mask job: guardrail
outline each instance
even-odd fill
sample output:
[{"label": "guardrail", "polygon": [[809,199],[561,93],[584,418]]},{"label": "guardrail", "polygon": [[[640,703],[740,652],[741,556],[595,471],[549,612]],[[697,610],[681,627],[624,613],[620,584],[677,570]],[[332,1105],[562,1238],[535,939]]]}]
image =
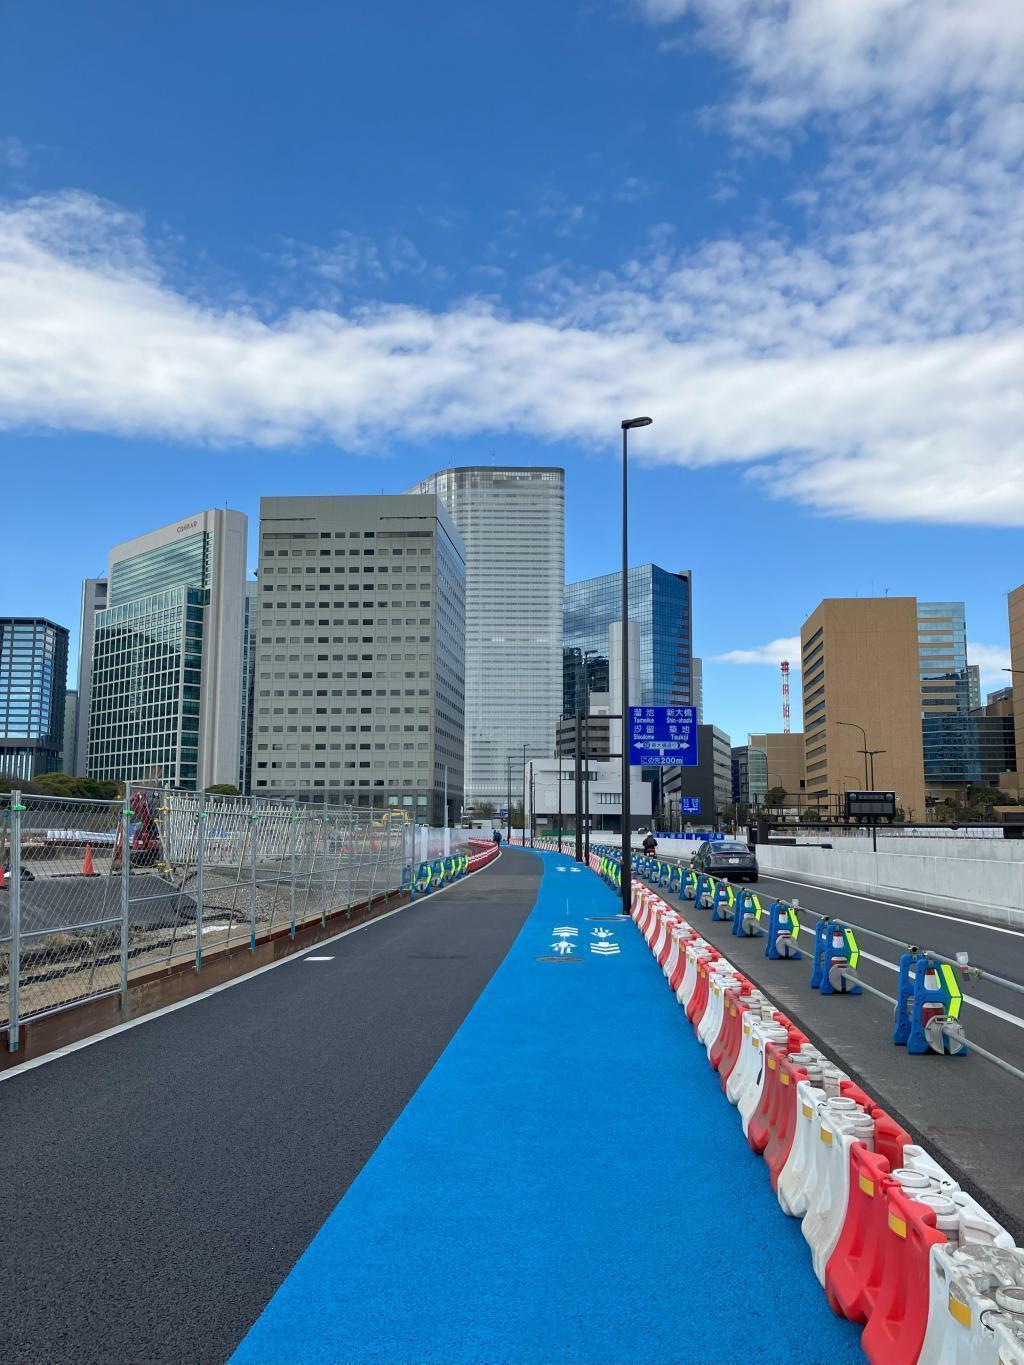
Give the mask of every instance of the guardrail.
[{"label": "guardrail", "polygon": [[[1024,1081],[1024,1070],[968,1039],[961,1015],[964,1001],[961,983],[983,979],[1024,996],[1024,984],[969,963],[963,956],[953,959],[865,926],[817,912],[798,900],[764,899],[750,890],[663,860],[633,857],[633,875],[710,911],[713,921],[731,920],[734,936],[764,937],[766,959],[801,961],[809,953],[812,965],[808,985],[822,995],[870,993],[894,1006],[893,1044],[905,1047],[910,1056],[934,1052],[963,1058],[972,1050],[1015,1077]],[[896,997],[860,979],[858,969],[861,953],[858,935],[867,935],[901,949]],[[595,848],[599,872],[616,890],[621,888],[621,854],[617,849]],[[801,923],[801,915],[815,919],[814,929]]]},{"label": "guardrail", "polygon": [[[782,1212],[799,1220],[816,1275],[835,1314],[862,1325],[861,1346],[872,1365],[1024,1362],[1024,1249],[883,1109],[820,1052],[783,1012],[653,889],[636,880],[630,913],[706,1052],[726,1096],[737,1109],[750,1148],[762,1157]],[[590,863],[612,886],[621,867],[606,850],[594,851]],[[756,895],[742,914],[757,917]]]}]

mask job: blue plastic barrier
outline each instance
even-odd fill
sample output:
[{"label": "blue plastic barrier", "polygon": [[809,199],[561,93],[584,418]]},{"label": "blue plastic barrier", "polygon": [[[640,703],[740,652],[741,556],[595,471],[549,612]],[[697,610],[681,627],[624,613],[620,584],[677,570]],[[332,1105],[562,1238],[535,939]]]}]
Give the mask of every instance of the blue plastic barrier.
[{"label": "blue plastic barrier", "polygon": [[711,920],[716,921],[723,921],[732,918],[732,910],[734,899],[734,893],[728,882],[720,879],[715,887],[711,908]]},{"label": "blue plastic barrier", "polygon": [[856,970],[860,950],[853,932],[840,921],[824,919],[815,926],[814,959],[811,980],[811,989],[818,989],[821,995],[837,993],[862,994],[862,989],[857,982],[850,983],[844,975],[837,974],[838,989],[830,977],[834,968],[841,965]]},{"label": "blue plastic barrier", "polygon": [[733,935],[742,937],[753,936],[744,924],[746,916],[753,912],[758,922],[756,928],[752,933],[763,933],[763,928],[760,924],[762,909],[760,901],[757,895],[747,888],[737,892],[734,899],[731,931]]},{"label": "blue plastic barrier", "polygon": [[[795,960],[801,960],[803,955],[797,946],[798,935],[801,929],[796,909],[791,905],[775,899],[770,907],[765,956],[772,960],[781,960],[785,957]],[[779,951],[779,934],[788,934],[792,949],[785,953]]]},{"label": "blue plastic barrier", "polygon": [[[927,954],[908,952],[900,957],[893,1043],[897,1045],[905,1045],[909,1054],[921,1055],[931,1051],[925,1031],[926,1021],[935,1013],[940,1013],[952,1019],[958,1018],[962,997],[954,969],[950,965],[937,962]],[[949,1039],[943,1037],[943,1049],[950,1055],[968,1055],[966,1044],[954,1049]],[[936,985],[928,986],[928,976],[933,976]]]}]

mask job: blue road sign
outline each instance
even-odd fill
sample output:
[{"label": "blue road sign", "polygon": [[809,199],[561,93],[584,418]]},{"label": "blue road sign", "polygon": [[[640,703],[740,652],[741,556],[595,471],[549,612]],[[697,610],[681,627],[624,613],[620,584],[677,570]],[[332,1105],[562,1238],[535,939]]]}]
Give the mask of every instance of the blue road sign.
[{"label": "blue road sign", "polygon": [[695,707],[652,707],[629,707],[630,722],[629,727],[630,761],[631,765],[657,767],[672,766],[689,767],[697,765],[697,716]]},{"label": "blue road sign", "polygon": [[701,814],[701,799],[698,797],[684,797],[680,797],[680,809],[682,814],[686,815],[690,814],[697,815]]}]

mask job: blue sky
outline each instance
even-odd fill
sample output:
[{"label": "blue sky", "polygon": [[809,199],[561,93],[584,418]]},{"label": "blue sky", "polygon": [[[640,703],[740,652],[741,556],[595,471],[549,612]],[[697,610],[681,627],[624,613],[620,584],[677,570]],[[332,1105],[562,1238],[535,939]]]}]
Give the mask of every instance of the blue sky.
[{"label": "blue sky", "polygon": [[705,657],[706,714],[735,735],[779,725],[778,659],[820,597],[884,592],[966,600],[974,658],[997,687],[1007,637],[1005,593],[1024,578],[1019,527],[1024,513],[1020,221],[1024,10],[987,0],[594,0],[556,5],[268,3],[9,0],[0,12],[0,439],[6,553],[0,612],[42,613],[73,626],[81,577],[102,570],[107,545],[205,506],[227,503],[256,517],[261,493],[394,491],[448,462],[560,463],[567,469],[567,576],[613,569],[619,417],[649,411],[656,425],[634,438],[633,558],[695,571],[695,649]]}]

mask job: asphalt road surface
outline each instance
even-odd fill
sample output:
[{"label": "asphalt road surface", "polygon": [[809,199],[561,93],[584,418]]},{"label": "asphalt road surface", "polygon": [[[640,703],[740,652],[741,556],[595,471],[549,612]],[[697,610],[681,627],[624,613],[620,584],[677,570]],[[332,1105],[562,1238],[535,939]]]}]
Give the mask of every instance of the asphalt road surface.
[{"label": "asphalt road surface", "polygon": [[[17,1362],[223,1361],[236,1346],[437,1060],[503,958],[534,904],[541,873],[540,860],[513,855],[441,893],[232,987],[91,1046],[0,1080],[4,1140],[0,1147],[0,1237],[10,1275],[0,1301],[2,1357]],[[329,973],[315,958],[333,957]]]}]

